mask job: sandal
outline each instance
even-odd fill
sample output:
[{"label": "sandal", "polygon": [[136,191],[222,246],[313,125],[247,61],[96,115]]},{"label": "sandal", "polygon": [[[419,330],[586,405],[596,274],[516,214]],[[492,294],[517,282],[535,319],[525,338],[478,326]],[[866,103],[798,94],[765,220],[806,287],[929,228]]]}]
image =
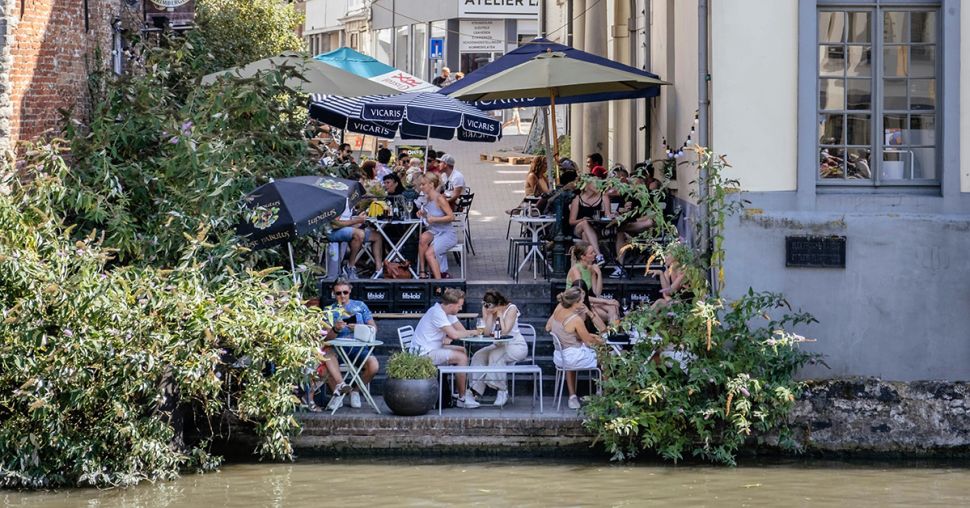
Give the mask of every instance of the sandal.
[{"label": "sandal", "polygon": [[429,279],[431,278],[429,274],[426,272],[420,272],[418,278],[421,279]]}]

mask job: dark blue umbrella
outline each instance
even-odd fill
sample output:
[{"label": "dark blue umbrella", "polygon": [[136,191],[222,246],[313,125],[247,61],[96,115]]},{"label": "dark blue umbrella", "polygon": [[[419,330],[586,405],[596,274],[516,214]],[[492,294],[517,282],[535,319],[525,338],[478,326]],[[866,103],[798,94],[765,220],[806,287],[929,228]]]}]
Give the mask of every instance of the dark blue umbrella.
[{"label": "dark blue umbrella", "polygon": [[363,120],[361,116],[364,100],[378,98],[383,96],[368,96],[352,98],[333,95],[312,95],[309,104],[309,116],[314,119],[347,131],[390,139],[394,137],[399,124],[395,122],[375,122]]},{"label": "dark blue umbrella", "polygon": [[320,176],[301,176],[277,180],[266,184],[254,190],[244,198],[245,205],[244,220],[236,225],[237,233],[246,239],[251,247],[257,250],[292,241],[327,224],[342,213],[347,203],[356,201],[363,193],[363,188],[358,181]]},{"label": "dark blue umbrella", "polygon": [[460,128],[470,132],[498,138],[501,134],[501,122],[481,111],[463,102],[441,94],[428,92],[417,92],[364,100],[361,118],[369,121],[392,122],[406,122],[425,127],[456,130]]},{"label": "dark blue umbrella", "polygon": [[[505,54],[498,59],[468,74],[463,78],[438,91],[438,93],[460,98],[462,90],[482,80],[516,66],[528,62],[538,56],[549,52],[560,53],[563,57],[574,59],[640,75],[650,78],[659,79],[657,75],[599,56],[541,38],[537,38]],[[596,102],[615,100],[654,97],[659,95],[659,86],[644,89],[608,92],[600,92],[569,96],[556,96],[555,104],[566,104]],[[519,107],[546,106],[550,104],[550,97],[529,97],[492,100],[480,100],[469,103],[481,110],[492,110]]]}]

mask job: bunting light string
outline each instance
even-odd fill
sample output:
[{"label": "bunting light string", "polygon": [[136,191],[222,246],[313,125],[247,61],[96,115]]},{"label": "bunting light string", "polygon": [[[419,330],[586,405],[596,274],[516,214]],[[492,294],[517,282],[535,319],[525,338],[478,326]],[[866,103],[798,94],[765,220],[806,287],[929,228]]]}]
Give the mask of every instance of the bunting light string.
[{"label": "bunting light string", "polygon": [[699,123],[699,110],[695,110],[694,117],[690,131],[682,145],[678,149],[674,150],[671,147],[667,142],[666,137],[662,137],[662,146],[667,158],[679,158],[683,156],[687,147],[694,143],[693,137],[696,131],[697,126]]}]

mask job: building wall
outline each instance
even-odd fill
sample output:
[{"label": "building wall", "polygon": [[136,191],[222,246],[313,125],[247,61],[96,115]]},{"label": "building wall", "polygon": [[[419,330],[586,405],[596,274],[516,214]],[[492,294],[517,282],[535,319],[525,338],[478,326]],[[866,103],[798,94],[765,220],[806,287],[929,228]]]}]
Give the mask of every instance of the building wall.
[{"label": "building wall", "polygon": [[797,0],[733,0],[729,1],[711,1],[710,26],[712,41],[717,41],[711,47],[711,114],[712,122],[711,139],[718,152],[726,154],[733,167],[729,169],[728,175],[741,181],[743,188],[750,191],[790,191],[796,189],[797,115],[798,72],[797,43],[798,23]]},{"label": "building wall", "polygon": [[4,66],[0,79],[0,149],[13,148],[18,141],[31,139],[60,125],[59,108],[69,109],[73,107],[77,116],[86,113],[86,79],[95,48],[101,47],[106,62],[110,62],[111,24],[113,19],[121,14],[121,0],[89,0],[86,18],[83,2],[54,0],[3,0],[3,9],[0,13],[0,53]]},{"label": "building wall", "polygon": [[[943,0],[944,54],[959,65],[949,65],[944,72],[953,72],[959,82],[953,88],[945,80],[942,101],[957,99],[959,107],[940,111],[960,111],[960,118],[946,129],[943,156],[944,188],[935,194],[816,192],[813,173],[818,156],[812,143],[799,145],[800,137],[798,57],[804,3],[794,0],[712,2],[712,139],[714,151],[726,154],[734,166],[728,173],[740,179],[748,205],[746,212],[730,220],[725,231],[727,297],[738,297],[750,287],[784,293],[794,306],[814,314],[820,322],[798,331],[818,341],[805,347],[824,354],[828,367],[810,367],[801,372],[804,377],[878,376],[888,380],[905,381],[933,379],[970,380],[970,264],[964,261],[970,245],[970,198],[968,191],[968,150],[959,148],[970,144],[970,130],[966,119],[970,112],[970,67],[959,64],[970,29],[970,15],[956,1]],[[790,268],[785,266],[785,237],[838,235],[846,238],[845,268]],[[689,57],[678,48],[677,56]],[[812,3],[807,15],[815,15]]]}]

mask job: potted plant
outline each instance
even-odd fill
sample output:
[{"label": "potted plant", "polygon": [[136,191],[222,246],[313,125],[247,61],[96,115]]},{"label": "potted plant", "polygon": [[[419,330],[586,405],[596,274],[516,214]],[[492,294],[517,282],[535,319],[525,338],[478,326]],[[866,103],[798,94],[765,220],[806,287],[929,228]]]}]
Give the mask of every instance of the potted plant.
[{"label": "potted plant", "polygon": [[433,408],[438,398],[437,369],[428,356],[420,356],[406,351],[394,354],[387,363],[387,379],[384,386],[384,400],[386,404],[395,414],[405,416],[416,416],[425,414]]}]

